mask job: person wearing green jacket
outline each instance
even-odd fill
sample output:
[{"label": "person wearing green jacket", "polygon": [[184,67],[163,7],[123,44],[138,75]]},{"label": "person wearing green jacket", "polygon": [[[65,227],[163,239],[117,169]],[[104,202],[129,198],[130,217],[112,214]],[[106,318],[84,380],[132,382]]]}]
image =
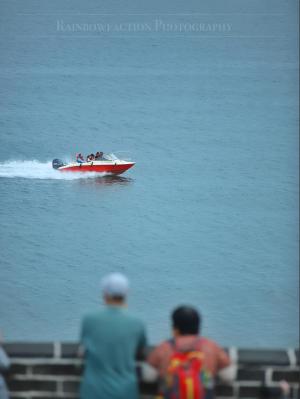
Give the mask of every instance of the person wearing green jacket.
[{"label": "person wearing green jacket", "polygon": [[147,344],[145,328],[142,322],[127,311],[126,300],[128,292],[128,279],[123,275],[116,272],[105,277],[102,281],[102,292],[106,308],[87,315],[83,319],[81,329],[81,345],[85,359],[85,366],[84,373],[80,389],[80,399],[139,399],[135,360],[137,352],[143,350]]}]

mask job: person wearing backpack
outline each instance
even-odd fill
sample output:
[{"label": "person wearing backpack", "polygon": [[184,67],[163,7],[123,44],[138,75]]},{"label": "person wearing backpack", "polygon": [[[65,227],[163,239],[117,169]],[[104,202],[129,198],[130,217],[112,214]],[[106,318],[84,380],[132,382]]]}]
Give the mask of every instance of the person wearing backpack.
[{"label": "person wearing backpack", "polygon": [[213,341],[199,335],[201,320],[200,315],[197,310],[190,306],[181,306],[173,311],[172,316],[173,338],[163,342],[150,353],[147,360],[148,363],[157,370],[160,378],[160,390],[158,398],[165,399],[206,399],[214,397],[214,380],[219,371],[224,370],[230,366],[230,359],[226,352]]}]

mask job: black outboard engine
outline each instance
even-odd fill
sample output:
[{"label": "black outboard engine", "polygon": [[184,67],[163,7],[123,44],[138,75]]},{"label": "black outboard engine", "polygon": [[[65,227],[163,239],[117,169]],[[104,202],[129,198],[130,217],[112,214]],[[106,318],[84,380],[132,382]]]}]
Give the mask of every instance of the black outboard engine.
[{"label": "black outboard engine", "polygon": [[59,159],[54,159],[52,162],[52,167],[55,169],[59,169],[60,167],[66,165]]}]

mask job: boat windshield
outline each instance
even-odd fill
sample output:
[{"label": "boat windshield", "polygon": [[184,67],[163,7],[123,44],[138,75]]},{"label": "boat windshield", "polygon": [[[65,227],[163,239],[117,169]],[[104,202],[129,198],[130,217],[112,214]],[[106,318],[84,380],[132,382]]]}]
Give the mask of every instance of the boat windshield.
[{"label": "boat windshield", "polygon": [[108,154],[103,154],[103,159],[105,160],[107,160],[114,161],[119,159],[112,153]]}]

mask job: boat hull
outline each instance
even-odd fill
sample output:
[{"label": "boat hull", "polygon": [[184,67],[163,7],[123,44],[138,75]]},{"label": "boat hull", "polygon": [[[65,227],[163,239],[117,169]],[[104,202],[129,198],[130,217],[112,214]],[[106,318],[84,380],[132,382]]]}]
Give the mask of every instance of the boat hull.
[{"label": "boat hull", "polygon": [[96,163],[90,162],[92,163],[72,164],[66,165],[57,169],[61,172],[87,172],[106,173],[115,175],[119,175],[123,173],[129,169],[134,166],[135,162],[126,162],[110,164],[102,163]]}]

